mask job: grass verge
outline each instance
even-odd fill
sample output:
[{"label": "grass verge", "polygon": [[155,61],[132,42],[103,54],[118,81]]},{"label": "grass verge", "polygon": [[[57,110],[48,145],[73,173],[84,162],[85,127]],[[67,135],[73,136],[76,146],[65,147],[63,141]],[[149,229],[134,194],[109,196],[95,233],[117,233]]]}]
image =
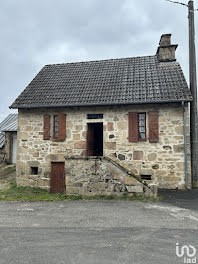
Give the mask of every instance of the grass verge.
[{"label": "grass verge", "polygon": [[80,200],[109,200],[136,201],[140,201],[145,202],[150,201],[154,202],[158,201],[158,198],[145,198],[144,196],[140,196],[128,197],[127,195],[117,196],[110,195],[108,196],[102,195],[98,195],[90,197],[85,196],[77,196],[58,193],[59,194],[51,194],[47,191],[36,187],[25,187],[21,186],[17,187],[16,185],[16,181],[12,180],[10,183],[10,188],[0,191],[0,202],[1,200],[8,201],[59,201]]}]

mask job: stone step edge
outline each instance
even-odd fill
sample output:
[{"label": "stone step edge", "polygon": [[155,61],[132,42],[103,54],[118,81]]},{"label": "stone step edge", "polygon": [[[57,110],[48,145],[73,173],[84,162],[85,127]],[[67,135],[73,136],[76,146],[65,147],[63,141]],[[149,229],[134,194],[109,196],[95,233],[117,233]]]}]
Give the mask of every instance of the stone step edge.
[{"label": "stone step edge", "polygon": [[127,169],[109,157],[105,156],[102,158],[110,162],[114,165],[118,167],[126,173],[133,178],[134,178],[143,185],[151,189],[149,185],[145,182],[140,179],[139,177],[132,173]]}]

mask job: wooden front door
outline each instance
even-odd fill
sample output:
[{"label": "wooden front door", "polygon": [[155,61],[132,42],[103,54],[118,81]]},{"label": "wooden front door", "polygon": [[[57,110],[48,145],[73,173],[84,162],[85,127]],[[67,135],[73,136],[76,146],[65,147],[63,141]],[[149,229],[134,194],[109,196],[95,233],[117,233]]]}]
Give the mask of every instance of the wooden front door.
[{"label": "wooden front door", "polygon": [[53,193],[64,193],[65,191],[65,172],[64,163],[62,162],[55,162],[51,163],[51,187],[50,192]]}]

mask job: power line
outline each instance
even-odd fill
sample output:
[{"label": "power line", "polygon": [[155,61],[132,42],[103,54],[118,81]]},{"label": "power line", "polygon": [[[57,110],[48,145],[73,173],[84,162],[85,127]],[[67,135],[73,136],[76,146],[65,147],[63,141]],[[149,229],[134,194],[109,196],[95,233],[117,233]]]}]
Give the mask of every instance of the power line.
[{"label": "power line", "polygon": [[[175,4],[180,4],[180,5],[188,7],[188,5],[184,3],[176,1],[168,0],[164,0]],[[194,9],[193,11],[189,11],[191,12],[198,11],[198,9]]]},{"label": "power line", "polygon": [[170,0],[164,0],[166,1],[177,4],[184,5],[182,6],[187,6],[188,8],[188,5],[184,3]]}]

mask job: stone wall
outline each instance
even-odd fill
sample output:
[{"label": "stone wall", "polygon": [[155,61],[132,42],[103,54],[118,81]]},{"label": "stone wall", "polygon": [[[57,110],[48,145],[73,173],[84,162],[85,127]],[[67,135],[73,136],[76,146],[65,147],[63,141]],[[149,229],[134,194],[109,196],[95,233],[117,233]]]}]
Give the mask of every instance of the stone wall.
[{"label": "stone wall", "polygon": [[[185,186],[184,163],[184,147],[183,124],[183,111],[181,105],[171,104],[161,105],[156,105],[123,106],[107,107],[75,108],[32,110],[19,110],[18,123],[18,139],[17,184],[22,185],[38,186],[49,189],[50,182],[51,161],[65,161],[67,192],[69,187],[68,182],[71,177],[70,174],[73,168],[73,163],[67,158],[74,157],[86,157],[86,141],[87,123],[96,122],[103,122],[104,156],[109,157],[132,173],[140,177],[140,175],[151,175],[150,184],[156,184],[160,188],[177,188],[181,189]],[[159,143],[142,142],[134,143],[128,142],[128,112],[136,111],[141,112],[155,111],[159,111]],[[66,127],[67,139],[63,142],[55,142],[52,140],[43,140],[43,115],[47,113],[53,115],[64,112],[67,116]],[[87,120],[87,114],[102,113],[104,119],[94,120]],[[37,175],[31,175],[30,166],[38,166],[39,170]],[[189,144],[189,122],[188,109],[186,106],[187,116],[188,146]],[[86,167],[79,167],[79,177],[83,179],[83,172]],[[88,161],[86,166],[92,168],[92,161]],[[187,164],[190,176],[190,159]],[[148,114],[147,116],[147,139],[148,137]]]},{"label": "stone wall", "polygon": [[10,132],[6,132],[5,135],[5,156],[6,154],[5,159],[6,163],[11,164],[11,153],[12,137],[12,133]]},{"label": "stone wall", "polygon": [[114,162],[108,159],[101,157],[91,157],[87,158],[79,157],[73,157],[67,158],[66,156],[66,171],[67,175],[66,179],[67,193],[70,194],[75,194],[88,196],[99,195],[116,195],[125,194],[129,195],[138,194],[142,195],[143,194],[150,196],[156,195],[154,188],[149,188],[145,185],[140,182],[123,168]]}]

